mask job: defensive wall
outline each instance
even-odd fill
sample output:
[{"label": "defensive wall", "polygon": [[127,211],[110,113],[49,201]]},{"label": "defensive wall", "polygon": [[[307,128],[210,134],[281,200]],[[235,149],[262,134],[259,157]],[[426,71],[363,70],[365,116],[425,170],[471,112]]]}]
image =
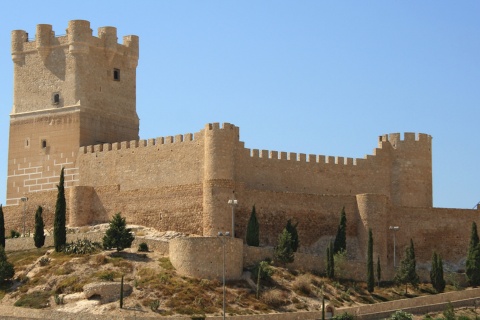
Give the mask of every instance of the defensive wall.
[{"label": "defensive wall", "polygon": [[[347,214],[347,238],[351,239],[349,247],[349,258],[361,261],[365,259],[368,228],[374,232],[374,251],[386,269],[393,263],[393,234],[388,227],[392,225],[400,226],[401,230],[396,233],[396,260],[400,260],[411,237],[415,242],[419,263],[429,261],[435,248],[453,268],[461,269],[468,242],[468,232],[458,232],[459,225],[468,229],[472,221],[479,221],[480,210],[445,209],[431,208],[431,136],[407,134],[401,140],[399,134],[381,136],[373,155],[358,159],[247,149],[239,139],[239,128],[232,125],[212,123],[197,133],[80,147],[74,163],[78,178],[77,186],[67,187],[69,225],[76,226],[107,222],[115,212],[121,212],[129,223],[155,227],[159,230],[173,230],[197,235],[214,236],[219,231],[231,231],[231,208],[226,204],[234,191],[240,205],[236,208],[235,236],[244,239],[248,219],[254,204],[260,224],[261,245],[274,246],[288,218],[298,223],[301,252],[323,255],[329,242],[335,235],[342,206]],[[47,227],[52,225],[56,191],[26,193],[29,199],[26,204],[26,230],[32,230],[34,213],[37,206],[42,204]],[[22,230],[23,209],[21,205],[5,207],[7,229]],[[403,183],[406,187],[411,184],[423,187],[418,199],[411,200],[419,206],[400,206],[393,203],[395,197],[400,204],[408,201],[417,193],[405,192],[404,198],[391,193]],[[413,158],[416,151],[422,154],[414,161],[403,163],[406,153]],[[394,179],[400,170],[407,171],[403,179]],[[438,242],[439,237],[449,242],[448,247]]]},{"label": "defensive wall", "polygon": [[93,36],[89,21],[71,20],[64,35],[55,35],[51,25],[39,24],[33,39],[23,30],[12,31],[11,53],[14,66],[14,101],[10,118],[7,197],[5,210],[6,230],[33,230],[34,213],[38,205],[42,205],[47,229],[52,227],[57,185],[61,168],[65,168],[68,222],[72,227],[107,222],[118,211],[131,223],[203,236],[216,236],[218,232],[232,231],[231,209],[227,203],[234,195],[240,204],[235,208],[235,237],[244,239],[247,222],[254,204],[260,224],[260,245],[273,247],[288,218],[298,225],[301,252],[324,255],[326,246],[335,235],[342,206],[347,214],[348,255],[352,260],[365,260],[368,229],[372,229],[374,236],[374,255],[379,257],[385,270],[393,264],[393,235],[389,226],[400,226],[396,236],[396,256],[399,261],[411,237],[415,241],[419,263],[428,263],[435,248],[453,268],[461,268],[468,241],[469,229],[472,221],[480,222],[480,210],[446,209],[432,208],[432,181],[431,136],[426,134],[400,133],[379,136],[373,154],[360,159],[244,148],[246,144],[241,141],[239,128],[231,124],[210,123],[198,132],[139,141],[139,123],[136,111],[136,71],[139,55],[139,38],[133,35],[125,36],[119,44],[115,27],[100,27],[97,36]]}]

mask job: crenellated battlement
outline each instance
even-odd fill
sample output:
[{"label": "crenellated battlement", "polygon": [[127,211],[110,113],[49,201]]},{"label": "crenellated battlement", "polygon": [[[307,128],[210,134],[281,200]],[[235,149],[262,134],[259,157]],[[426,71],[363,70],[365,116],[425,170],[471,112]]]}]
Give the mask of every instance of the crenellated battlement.
[{"label": "crenellated battlement", "polygon": [[198,133],[192,134],[191,132],[186,134],[181,134],[173,136],[159,137],[152,139],[147,139],[135,140],[112,143],[99,144],[93,145],[83,146],[79,148],[79,154],[83,154],[104,152],[122,150],[141,148],[156,147],[163,145],[168,145],[194,141],[196,135],[198,139]]},{"label": "crenellated battlement", "polygon": [[417,133],[407,132],[403,134],[403,140],[400,133],[392,133],[380,136],[379,137],[379,148],[384,147],[384,142],[388,142],[394,149],[401,145],[410,143],[414,142],[418,143],[431,144],[432,137],[430,135],[422,133]]},{"label": "crenellated battlement", "polygon": [[90,47],[102,48],[111,55],[116,54],[127,56],[132,60],[137,61],[139,56],[139,38],[135,35],[130,35],[124,36],[122,44],[117,43],[117,29],[114,27],[99,27],[97,37],[93,36],[89,21],[83,20],[70,20],[65,35],[56,36],[50,24],[38,24],[36,28],[35,39],[29,39],[26,31],[22,30],[14,30],[11,34],[11,51],[13,62],[19,62],[23,61],[22,56],[26,53],[38,52],[44,61],[47,58],[53,48],[60,46],[68,46],[69,52],[73,54],[88,53]]}]

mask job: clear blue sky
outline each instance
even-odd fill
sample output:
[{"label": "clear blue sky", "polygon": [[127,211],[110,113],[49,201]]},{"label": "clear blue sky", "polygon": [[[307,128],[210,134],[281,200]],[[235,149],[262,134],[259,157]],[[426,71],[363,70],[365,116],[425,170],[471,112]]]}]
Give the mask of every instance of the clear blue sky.
[{"label": "clear blue sky", "polygon": [[135,34],[140,37],[140,57],[137,75],[137,109],[140,119],[140,135],[143,139],[198,131],[208,122],[230,122],[240,127],[241,140],[250,148],[359,158],[372,153],[379,135],[395,132],[421,132],[433,135],[433,171],[434,205],[438,207],[472,208],[480,199],[479,145],[480,103],[480,1],[249,1],[5,1],[1,1],[0,45],[0,203],[4,203],[7,166],[9,112],[12,107],[13,78],[10,51],[10,31],[16,29],[26,30],[33,37],[37,23],[51,24],[56,34],[64,34],[69,20],[78,19],[89,20],[95,36],[99,26],[117,26],[119,42],[124,35]]}]

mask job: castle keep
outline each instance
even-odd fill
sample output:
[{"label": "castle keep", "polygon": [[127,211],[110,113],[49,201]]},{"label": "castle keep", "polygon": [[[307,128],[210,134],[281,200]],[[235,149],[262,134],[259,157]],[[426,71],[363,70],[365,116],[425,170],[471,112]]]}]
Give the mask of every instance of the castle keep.
[{"label": "castle keep", "polygon": [[[399,226],[396,236],[398,260],[411,237],[415,242],[418,261],[429,261],[433,250],[439,251],[448,263],[459,266],[466,254],[470,226],[473,221],[479,222],[480,210],[432,208],[432,182],[431,135],[410,133],[381,135],[373,154],[360,159],[249,149],[241,142],[239,128],[231,124],[212,123],[193,133],[139,140],[139,122],[136,110],[136,68],[139,55],[139,40],[137,36],[124,36],[122,45],[117,43],[116,29],[112,27],[99,28],[97,37],[93,36],[88,21],[70,20],[65,36],[55,36],[50,25],[38,25],[34,39],[29,39],[25,31],[12,31],[12,57],[14,65],[14,102],[10,118],[6,219],[6,228],[21,230],[23,204],[27,213],[27,229],[33,230],[33,218],[36,207],[42,204],[47,226],[52,224],[56,190],[61,168],[65,168],[69,226],[78,226],[107,222],[114,213],[121,212],[129,223],[205,236],[215,236],[220,231],[231,230],[232,220],[231,209],[227,203],[234,194],[239,204],[236,209],[235,236],[243,239],[252,206],[256,205],[262,245],[274,245],[288,218],[298,222],[301,252],[323,254],[327,244],[335,235],[342,207],[346,209],[349,254],[360,260],[365,259],[368,228],[373,230],[375,253],[386,267],[393,265],[393,234],[389,226]],[[21,197],[29,197],[25,204],[20,201]]]}]

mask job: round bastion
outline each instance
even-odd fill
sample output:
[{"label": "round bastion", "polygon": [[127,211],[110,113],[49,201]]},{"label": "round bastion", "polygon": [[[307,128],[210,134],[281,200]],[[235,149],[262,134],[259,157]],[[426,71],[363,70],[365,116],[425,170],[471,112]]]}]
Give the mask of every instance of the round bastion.
[{"label": "round bastion", "polygon": [[192,277],[222,280],[223,270],[223,261],[224,253],[223,248],[225,248],[225,278],[228,280],[236,280],[241,278],[243,269],[243,243],[242,239],[227,237],[188,237],[184,238],[176,238],[171,240],[169,244],[169,254],[171,262],[179,274]]}]

